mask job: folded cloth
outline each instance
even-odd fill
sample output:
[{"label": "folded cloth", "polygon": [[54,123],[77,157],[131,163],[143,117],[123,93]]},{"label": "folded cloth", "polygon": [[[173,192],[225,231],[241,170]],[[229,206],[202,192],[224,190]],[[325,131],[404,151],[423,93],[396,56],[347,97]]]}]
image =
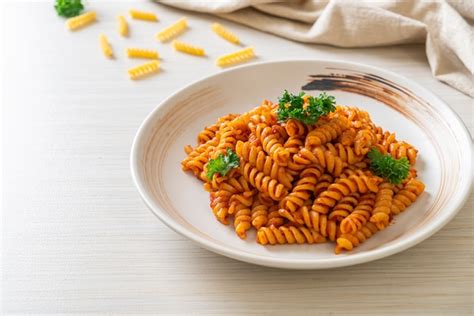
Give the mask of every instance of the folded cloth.
[{"label": "folded cloth", "polygon": [[434,76],[438,79],[474,98],[474,82],[473,78],[474,66],[474,0],[400,0],[396,1],[336,0],[216,0],[155,0],[161,3],[189,10],[211,13],[242,24],[292,40],[309,43],[326,44],[342,47],[368,47],[415,43],[425,43],[427,58]]}]

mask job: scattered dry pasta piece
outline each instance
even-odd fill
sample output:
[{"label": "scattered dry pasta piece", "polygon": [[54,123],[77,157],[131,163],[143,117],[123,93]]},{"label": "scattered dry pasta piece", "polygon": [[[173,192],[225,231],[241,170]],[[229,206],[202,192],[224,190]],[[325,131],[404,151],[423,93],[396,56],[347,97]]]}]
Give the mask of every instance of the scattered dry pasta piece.
[{"label": "scattered dry pasta piece", "polygon": [[230,42],[238,45],[240,42],[239,38],[233,33],[226,29],[225,27],[218,23],[213,23],[211,27],[214,32],[215,33],[224,39]]},{"label": "scattered dry pasta piece", "polygon": [[128,24],[124,16],[118,16],[117,21],[118,19],[118,30],[120,35],[124,37],[127,37],[129,32],[128,28]]},{"label": "scattered dry pasta piece", "polygon": [[102,34],[99,36],[99,40],[102,51],[105,57],[106,56],[108,58],[112,58],[113,56],[113,51],[111,46],[107,38],[104,34]]},{"label": "scattered dry pasta piece", "polygon": [[158,61],[155,60],[138,66],[130,69],[128,71],[130,78],[133,80],[141,79],[150,75],[158,72],[159,70],[159,65]]},{"label": "scattered dry pasta piece", "polygon": [[126,52],[128,57],[131,58],[135,58],[154,59],[158,59],[159,55],[157,51],[153,49],[149,49],[131,48],[127,48]]},{"label": "scattered dry pasta piece", "polygon": [[248,48],[243,49],[233,53],[221,56],[216,60],[216,65],[223,67],[229,66],[247,61],[255,57],[254,51],[252,47],[248,47]]},{"label": "scattered dry pasta piece", "polygon": [[176,22],[160,31],[156,36],[161,42],[164,42],[176,37],[186,30],[188,26],[187,24],[187,20],[185,17],[181,18]]},{"label": "scattered dry pasta piece", "polygon": [[181,41],[174,40],[173,43],[173,47],[178,51],[188,54],[198,56],[204,56],[205,52],[203,48],[198,47],[185,43]]},{"label": "scattered dry pasta piece", "polygon": [[141,11],[133,9],[132,9],[128,11],[130,12],[129,13],[132,18],[135,19],[146,21],[154,22],[158,21],[157,15],[152,12]]},{"label": "scattered dry pasta piece", "polygon": [[66,21],[66,26],[71,30],[76,30],[84,27],[96,21],[96,14],[94,11],[90,11],[75,17],[71,18]]}]

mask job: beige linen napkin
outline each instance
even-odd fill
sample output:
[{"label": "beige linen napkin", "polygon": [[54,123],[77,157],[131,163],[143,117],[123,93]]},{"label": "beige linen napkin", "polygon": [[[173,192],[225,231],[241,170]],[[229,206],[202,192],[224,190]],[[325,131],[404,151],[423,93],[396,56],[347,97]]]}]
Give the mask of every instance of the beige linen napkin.
[{"label": "beige linen napkin", "polygon": [[224,18],[293,40],[308,43],[327,44],[342,47],[360,47],[381,46],[414,43],[425,43],[427,57],[434,76],[440,80],[469,95],[474,98],[473,72],[474,68],[474,0],[439,0],[435,1],[419,0],[406,1],[324,0],[214,0],[156,0],[161,3],[189,10],[212,13]]}]

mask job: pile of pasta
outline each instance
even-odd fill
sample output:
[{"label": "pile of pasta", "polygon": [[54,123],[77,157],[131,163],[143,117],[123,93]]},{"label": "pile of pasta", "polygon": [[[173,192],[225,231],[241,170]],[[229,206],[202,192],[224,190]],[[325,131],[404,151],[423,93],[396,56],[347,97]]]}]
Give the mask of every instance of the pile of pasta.
[{"label": "pile of pasta", "polygon": [[[277,104],[265,100],[261,105],[241,115],[231,114],[219,118],[215,124],[207,127],[198,134],[196,147],[185,146],[186,157],[182,162],[182,170],[191,172],[204,183],[204,187],[210,194],[210,206],[217,220],[225,225],[232,223],[236,233],[242,239],[246,238],[248,230],[255,229],[257,242],[264,245],[293,244],[335,242],[335,252],[349,251],[389,225],[394,216],[402,212],[415,201],[424,190],[424,184],[418,179],[415,164],[418,150],[406,142],[397,140],[394,134],[374,124],[366,111],[353,107],[337,106],[335,111],[323,116],[313,125],[305,125],[301,121],[290,119],[284,122],[277,122]],[[409,175],[399,184],[395,185],[371,172],[367,155],[372,147],[397,159],[406,157],[410,164]],[[230,149],[236,153],[240,161],[238,167],[231,170],[224,176],[216,173],[208,180],[207,171],[209,161],[227,153]]]}]

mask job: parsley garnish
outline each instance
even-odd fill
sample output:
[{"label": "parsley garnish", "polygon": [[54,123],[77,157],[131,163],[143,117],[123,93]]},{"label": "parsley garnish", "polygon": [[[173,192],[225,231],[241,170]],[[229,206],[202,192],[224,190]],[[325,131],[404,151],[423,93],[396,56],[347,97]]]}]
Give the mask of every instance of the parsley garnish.
[{"label": "parsley garnish", "polygon": [[335,98],[323,92],[318,97],[308,96],[305,97],[305,92],[300,92],[297,96],[285,90],[283,94],[279,99],[279,107],[277,111],[278,119],[281,123],[289,119],[294,119],[302,121],[304,124],[309,125],[314,124],[318,121],[319,117],[327,114],[335,110]]},{"label": "parsley garnish", "polygon": [[229,148],[227,148],[226,154],[219,154],[216,159],[212,159],[208,162],[207,169],[207,178],[211,180],[214,174],[218,173],[224,176],[232,169],[238,167],[240,164],[240,160],[237,154]]},{"label": "parsley garnish", "polygon": [[81,0],[56,0],[55,8],[59,16],[69,17],[73,17],[79,15],[79,14],[84,8],[83,3],[82,5]]},{"label": "parsley garnish", "polygon": [[389,155],[383,155],[380,151],[373,147],[368,154],[370,161],[370,169],[377,175],[389,181],[393,184],[398,184],[408,176],[409,172],[409,161],[404,157],[400,159],[395,159]]}]

